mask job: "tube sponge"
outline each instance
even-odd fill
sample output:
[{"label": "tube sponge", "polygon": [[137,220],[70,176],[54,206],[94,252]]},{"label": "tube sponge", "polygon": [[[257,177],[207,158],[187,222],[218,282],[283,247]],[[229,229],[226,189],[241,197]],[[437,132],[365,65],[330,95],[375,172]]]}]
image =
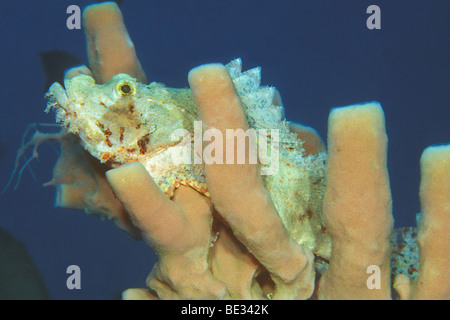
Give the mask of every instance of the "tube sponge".
[{"label": "tube sponge", "polygon": [[[365,104],[333,109],[329,116],[328,139],[329,160],[327,170],[327,187],[324,202],[324,219],[332,241],[332,251],[329,270],[321,277],[319,288],[319,299],[390,299],[390,247],[389,240],[393,225],[391,197],[386,163],[387,159],[387,138],[383,110],[377,102]],[[366,283],[368,277],[367,268],[374,265],[381,269],[381,290],[369,290]]]},{"label": "tube sponge", "polygon": [[83,13],[83,25],[85,30],[89,63],[91,69],[96,78],[97,83],[105,83],[113,76],[118,73],[126,73],[143,83],[147,82],[145,74],[137,57],[133,43],[126,29],[121,11],[115,2],[106,2],[87,6]]},{"label": "tube sponge", "polygon": [[[274,299],[293,298],[306,298],[310,297],[314,288],[314,279],[313,256],[311,252],[301,247],[290,238],[271,200],[269,193],[265,189],[260,175],[257,166],[246,161],[243,165],[231,165],[209,164],[205,165],[206,179],[214,206],[219,213],[230,226],[234,234],[269,272],[275,284]],[[241,129],[245,130],[249,127],[240,101],[235,91],[230,75],[224,66],[219,64],[207,64],[191,70],[188,77],[195,101],[199,108],[202,120],[207,127],[213,127],[221,131],[224,136],[226,129]]]},{"label": "tube sponge", "polygon": [[420,258],[420,269],[413,297],[417,299],[450,299],[450,258],[449,254],[450,250],[450,144],[439,146],[432,146],[425,149],[420,160],[421,174],[420,190],[421,216],[419,227],[418,241]]}]

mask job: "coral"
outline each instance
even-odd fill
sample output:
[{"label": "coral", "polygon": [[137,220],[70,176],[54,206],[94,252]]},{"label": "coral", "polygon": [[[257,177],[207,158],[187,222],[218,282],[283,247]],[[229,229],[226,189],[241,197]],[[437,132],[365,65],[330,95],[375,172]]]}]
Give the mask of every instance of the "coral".
[{"label": "coral", "polygon": [[[324,167],[325,145],[312,128],[285,122],[280,115],[281,98],[275,89],[259,87],[259,68],[241,74],[239,61],[228,65],[214,64],[200,66],[189,73],[190,90],[168,88],[156,83],[145,85],[145,75],[139,62],[117,6],[111,2],[87,6],[83,15],[90,68],[83,66],[67,71],[64,87],[56,83],[49,89],[47,110],[56,109],[57,118],[65,127],[57,140],[62,142],[63,152],[55,168],[52,184],[58,187],[58,206],[84,208],[87,212],[108,217],[137,238],[141,237],[158,254],[158,260],[147,279],[147,288],[126,290],[122,296],[126,299],[331,299],[449,298],[449,208],[450,146],[431,147],[425,151],[421,161],[422,182],[421,187],[422,216],[418,236],[420,267],[417,278],[408,276],[407,266],[414,265],[414,229],[392,231],[391,199],[386,161],[387,138],[384,126],[384,115],[380,105],[376,103],[337,108],[331,112],[329,120],[328,163]],[[260,169],[263,165],[246,162],[242,164],[207,163],[203,165],[184,167],[173,165],[167,169],[168,157],[161,157],[171,146],[167,135],[175,129],[191,129],[194,119],[201,119],[206,129],[214,128],[225,137],[227,129],[280,128],[280,167],[277,175],[261,176]],[[373,267],[379,276],[375,283],[376,288],[370,288],[368,271]],[[201,152],[209,147],[211,143],[203,143]],[[77,139],[87,151],[82,150]]]},{"label": "coral", "polygon": [[17,300],[21,299],[32,300],[46,300],[50,298],[44,280],[30,254],[24,245],[5,230],[0,227],[0,261],[3,261],[0,265],[0,300]]}]

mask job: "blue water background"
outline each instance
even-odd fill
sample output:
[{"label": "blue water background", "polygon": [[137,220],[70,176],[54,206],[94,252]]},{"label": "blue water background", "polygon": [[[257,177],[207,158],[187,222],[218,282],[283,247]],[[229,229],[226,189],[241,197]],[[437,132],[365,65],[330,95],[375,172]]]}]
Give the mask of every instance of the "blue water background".
[{"label": "blue water background", "polygon": [[[226,62],[241,56],[245,69],[262,66],[262,84],[276,86],[282,94],[287,118],[316,128],[322,137],[326,137],[329,108],[374,100],[380,101],[386,114],[386,125],[389,138],[388,164],[390,175],[396,226],[415,226],[415,215],[420,209],[418,196],[420,155],[426,146],[450,141],[450,2],[446,0],[347,1],[325,0],[311,1],[289,0],[228,0],[162,1],[124,0],[121,6],[127,27],[136,47],[138,56],[150,80],[162,82],[171,87],[188,87],[187,74],[190,69],[203,63]],[[51,179],[52,167],[58,155],[51,145],[40,147],[40,160],[31,164],[36,181],[27,170],[17,191],[9,191],[0,198],[0,225],[25,244],[45,279],[53,299],[105,299],[118,298],[122,290],[131,287],[143,287],[155,259],[153,252],[143,242],[136,242],[109,222],[103,222],[82,212],[53,207],[54,191],[53,187],[43,188],[41,184]],[[5,184],[12,169],[15,154],[27,124],[34,122],[53,123],[54,115],[44,114],[45,103],[43,96],[45,78],[38,52],[60,49],[70,52],[86,61],[84,35],[82,30],[66,29],[66,7],[72,3],[82,7],[94,1],[30,1],[1,0],[0,5],[0,29],[2,35],[0,49],[0,184]],[[72,264],[80,265],[82,273],[82,290],[66,289],[66,267]],[[375,3],[381,7],[381,30],[367,30],[366,25],[366,7]]]}]

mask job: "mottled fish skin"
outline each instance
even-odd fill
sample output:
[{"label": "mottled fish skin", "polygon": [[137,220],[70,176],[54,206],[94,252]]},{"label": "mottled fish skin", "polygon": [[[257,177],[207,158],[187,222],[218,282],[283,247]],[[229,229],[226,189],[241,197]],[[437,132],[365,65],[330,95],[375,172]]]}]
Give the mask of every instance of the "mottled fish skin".
[{"label": "mottled fish skin", "polygon": [[[61,123],[71,132],[79,136],[82,145],[97,159],[114,167],[130,161],[137,161],[141,162],[166,194],[171,197],[178,185],[188,185],[209,197],[202,164],[194,164],[194,153],[190,155],[191,164],[181,164],[173,162],[173,154],[180,151],[180,147],[185,141],[183,137],[171,138],[172,133],[178,129],[187,131],[193,140],[195,132],[195,124],[200,118],[190,90],[168,88],[158,83],[142,84],[126,74],[117,74],[107,84],[97,85],[92,77],[85,75],[80,75],[64,81],[65,90],[59,83],[54,83],[47,94],[48,103],[46,112],[53,108],[56,112],[56,120]],[[292,239],[311,250],[316,256],[316,266],[320,273],[327,267],[331,251],[331,242],[322,218],[322,206],[325,189],[325,172],[327,156],[325,152],[307,156],[302,146],[303,142],[289,130],[289,123],[285,120],[283,106],[274,105],[275,88],[260,85],[261,71],[258,67],[242,73],[242,63],[239,58],[226,65],[244,109],[250,127],[264,133],[265,140],[258,140],[259,146],[266,144],[268,150],[277,151],[279,155],[277,159],[278,166],[276,171],[262,176],[264,183],[281,218]],[[260,169],[271,169],[270,164],[264,164],[259,161]]]},{"label": "mottled fish skin", "polygon": [[419,252],[417,242],[417,229],[414,227],[403,227],[394,230],[391,239],[391,246],[392,250],[391,259],[392,281],[396,274],[403,274],[409,276],[411,279],[416,280],[418,275],[419,265]]}]

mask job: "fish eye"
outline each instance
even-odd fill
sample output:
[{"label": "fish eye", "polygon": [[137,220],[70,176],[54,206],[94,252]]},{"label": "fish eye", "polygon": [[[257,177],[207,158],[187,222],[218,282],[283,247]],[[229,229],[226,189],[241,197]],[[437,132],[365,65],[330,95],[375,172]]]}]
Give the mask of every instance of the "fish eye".
[{"label": "fish eye", "polygon": [[131,89],[129,85],[125,84],[126,85],[122,85],[120,89],[121,89],[121,91],[125,94],[127,94],[131,92]]},{"label": "fish eye", "polygon": [[123,81],[119,83],[116,88],[120,96],[124,97],[128,97],[134,95],[136,90],[133,84]]}]

